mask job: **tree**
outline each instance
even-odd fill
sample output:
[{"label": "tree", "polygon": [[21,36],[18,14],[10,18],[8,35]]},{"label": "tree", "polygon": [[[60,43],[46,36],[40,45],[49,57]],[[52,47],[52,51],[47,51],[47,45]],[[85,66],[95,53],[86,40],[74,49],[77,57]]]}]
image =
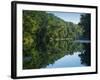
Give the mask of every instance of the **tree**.
[{"label": "tree", "polygon": [[82,26],[83,30],[84,28],[83,38],[86,39],[90,40],[91,38],[91,34],[90,36],[91,32],[91,15],[89,14],[82,14],[81,17],[79,25]]}]

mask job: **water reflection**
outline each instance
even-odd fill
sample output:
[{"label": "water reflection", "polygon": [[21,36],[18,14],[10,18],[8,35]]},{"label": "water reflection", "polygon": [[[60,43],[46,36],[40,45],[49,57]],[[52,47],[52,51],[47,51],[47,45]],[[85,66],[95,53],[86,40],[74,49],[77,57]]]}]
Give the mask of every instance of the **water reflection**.
[{"label": "water reflection", "polygon": [[[41,42],[37,41],[37,44],[35,44],[36,46],[31,48],[30,53],[30,55],[24,55],[23,60],[23,69],[29,69],[44,68],[51,68],[50,65],[55,65],[55,63],[59,63],[55,66],[53,66],[57,68],[58,67],[75,67],[86,66],[90,66],[90,43],[83,43],[70,41],[66,40],[68,41],[64,40],[66,41],[59,40],[61,41],[52,41],[48,42],[48,43],[44,41],[43,43],[43,41]],[[68,63],[70,64],[67,64]],[[65,65],[66,64],[68,65]]]},{"label": "water reflection", "polygon": [[90,45],[91,47],[90,43],[85,44],[84,42],[83,46],[84,44],[84,49],[83,47],[84,51],[80,54],[79,55],[80,59],[81,57],[81,64],[83,64],[87,66],[90,66],[91,64],[91,56],[90,52],[91,54]]},{"label": "water reflection", "polygon": [[82,53],[80,52],[74,52],[74,54],[72,55],[66,55],[63,57],[59,59],[52,64],[47,65],[46,69],[47,68],[55,68],[68,67],[81,67],[85,65],[81,64],[80,56],[79,58],[78,55]]}]

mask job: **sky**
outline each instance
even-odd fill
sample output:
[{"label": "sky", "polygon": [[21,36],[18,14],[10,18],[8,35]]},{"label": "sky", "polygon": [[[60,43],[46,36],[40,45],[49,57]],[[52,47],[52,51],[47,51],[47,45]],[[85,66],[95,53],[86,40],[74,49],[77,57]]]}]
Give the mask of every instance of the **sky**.
[{"label": "sky", "polygon": [[65,21],[72,22],[76,24],[78,24],[80,21],[80,15],[82,14],[78,13],[66,12],[48,12],[51,13],[60,18],[64,20]]}]

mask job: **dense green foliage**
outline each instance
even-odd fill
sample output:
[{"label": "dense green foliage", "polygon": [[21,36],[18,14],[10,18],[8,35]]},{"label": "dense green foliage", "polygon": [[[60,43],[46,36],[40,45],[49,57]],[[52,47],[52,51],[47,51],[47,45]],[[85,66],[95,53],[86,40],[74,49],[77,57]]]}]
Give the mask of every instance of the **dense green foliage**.
[{"label": "dense green foliage", "polygon": [[79,38],[83,33],[85,28],[80,26],[83,26],[84,22],[82,17],[81,19],[81,23],[80,21],[79,25],[75,24],[71,22],[67,22],[50,13],[43,11],[30,11],[24,10],[23,13],[23,69],[44,68],[42,67],[46,67],[50,62],[52,64],[56,60],[62,57],[66,54],[69,55],[73,54],[74,51],[82,51],[82,47],[83,47],[81,44],[73,43],[74,40]]},{"label": "dense green foliage", "polygon": [[[53,14],[42,11],[23,11],[23,33],[24,35],[23,40],[25,49],[29,48],[33,46],[32,44],[33,44],[37,41],[40,45],[41,41],[42,43],[45,42],[50,42],[50,40],[72,40],[76,38],[80,35],[82,35],[83,30],[82,29],[79,25],[74,24],[71,22],[66,22],[63,20],[53,15]],[[34,46],[36,46],[35,44]]]},{"label": "dense green foliage", "polygon": [[91,40],[91,34],[90,36],[91,32],[91,15],[89,14],[82,14],[81,17],[79,25],[84,29],[84,32],[82,37],[85,39],[90,40]]}]

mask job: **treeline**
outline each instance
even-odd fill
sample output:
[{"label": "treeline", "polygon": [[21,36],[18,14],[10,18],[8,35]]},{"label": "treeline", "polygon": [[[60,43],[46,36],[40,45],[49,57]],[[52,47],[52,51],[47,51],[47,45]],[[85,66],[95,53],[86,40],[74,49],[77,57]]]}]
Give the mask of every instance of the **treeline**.
[{"label": "treeline", "polygon": [[39,44],[39,45],[44,42],[46,43],[46,42],[48,43],[53,40],[74,40],[81,35],[82,35],[83,31],[82,27],[81,27],[78,25],[71,22],[66,22],[63,20],[50,13],[43,11],[28,11],[24,10],[23,13],[23,39],[24,49],[29,48],[33,45],[32,44],[36,43],[37,41],[37,44],[33,46],[35,47],[36,46]]}]

